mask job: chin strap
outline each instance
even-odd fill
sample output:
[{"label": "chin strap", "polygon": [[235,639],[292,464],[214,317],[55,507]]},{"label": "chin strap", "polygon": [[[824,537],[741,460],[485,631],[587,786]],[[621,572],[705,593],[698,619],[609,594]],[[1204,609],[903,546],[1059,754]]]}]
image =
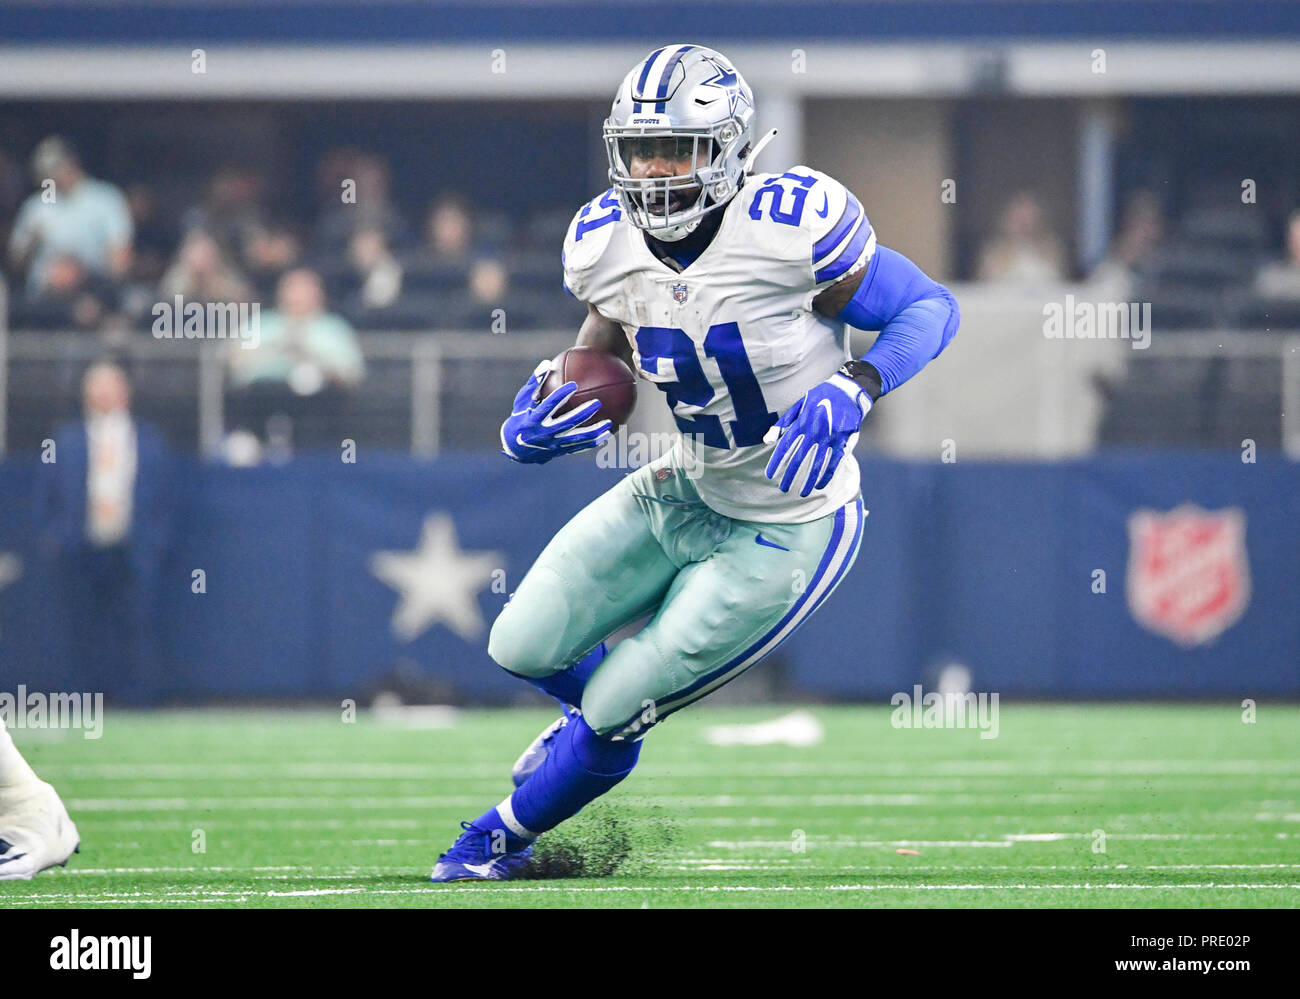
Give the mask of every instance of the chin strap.
[{"label": "chin strap", "polygon": [[703,220],[703,215],[689,223],[682,224],[655,231],[645,230],[651,238],[661,242],[676,243],[685,238],[695,231]]},{"label": "chin strap", "polygon": [[757,141],[747,157],[744,172],[747,174],[751,172],[757,157],[769,142],[776,136],[778,131],[776,128],[772,128],[761,138]]}]

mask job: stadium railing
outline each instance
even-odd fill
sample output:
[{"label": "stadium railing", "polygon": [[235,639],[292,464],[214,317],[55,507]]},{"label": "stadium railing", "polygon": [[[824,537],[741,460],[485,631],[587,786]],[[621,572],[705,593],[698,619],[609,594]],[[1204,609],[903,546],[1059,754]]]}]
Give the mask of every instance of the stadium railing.
[{"label": "stadium railing", "polygon": [[[553,356],[573,342],[571,329],[492,336],[481,333],[366,333],[358,335],[367,361],[367,377],[345,402],[344,425],[358,445],[431,459],[443,450],[495,450],[502,410],[539,358]],[[91,334],[7,331],[0,306],[0,454],[36,450],[58,422],[77,413],[77,381],[85,365],[109,352],[121,359],[133,376],[135,413],[162,426],[175,448],[214,458],[220,455],[225,431],[225,351],[238,348],[229,342],[160,340],[136,335],[113,344]],[[1233,396],[1252,376],[1248,364],[1220,386],[1220,401],[1252,403],[1251,419],[1269,424],[1260,430],[1261,446],[1279,445],[1290,458],[1300,460],[1300,331],[1264,333],[1181,332],[1153,337],[1150,349],[1128,353],[1129,364],[1168,366],[1225,359],[1232,363],[1257,362],[1268,370],[1269,389]],[[1155,422],[1163,418],[1157,398],[1129,399],[1142,422],[1120,445],[1162,446]],[[914,456],[906,444],[899,444],[885,431],[873,427],[866,442],[881,453]],[[1047,381],[1060,375],[1047,369],[1059,355],[1050,351],[1040,355],[1021,376]],[[652,420],[662,407],[642,407],[635,429],[671,429],[671,422]],[[987,433],[978,446],[964,450],[963,457],[997,457]],[[901,415],[940,389],[940,380],[930,379],[934,389],[893,407]],[[1008,417],[1023,420],[1014,390],[1002,385]],[[1116,379],[1098,382],[1096,393],[1113,393]],[[1057,457],[1049,441],[1037,457]],[[1204,444],[1217,447],[1223,441],[1205,439]],[[1193,434],[1178,439],[1195,445]],[[980,339],[964,328],[968,340]]]},{"label": "stadium railing", "polygon": [[[517,333],[497,337],[480,333],[367,333],[358,335],[367,364],[366,378],[345,402],[344,425],[358,445],[400,451],[429,459],[445,448],[480,449],[496,446],[502,400],[509,402],[538,359],[552,356],[572,344],[572,329],[562,331]],[[234,342],[164,340],[133,335],[116,342],[85,333],[12,331],[6,336],[0,329],[0,453],[36,449],[57,423],[77,413],[78,380],[85,365],[108,354],[119,360],[133,377],[133,412],[162,426],[174,447],[212,457],[220,455],[225,428],[226,351],[239,348]]]}]

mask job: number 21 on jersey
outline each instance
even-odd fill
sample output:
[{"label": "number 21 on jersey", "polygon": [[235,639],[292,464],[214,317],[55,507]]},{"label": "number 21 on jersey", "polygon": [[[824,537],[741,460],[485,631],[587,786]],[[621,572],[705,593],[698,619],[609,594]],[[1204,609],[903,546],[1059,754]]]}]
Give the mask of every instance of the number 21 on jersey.
[{"label": "number 21 on jersey", "polygon": [[[694,435],[705,445],[724,449],[761,444],[764,434],[777,420],[778,414],[769,412],[746,352],[737,323],[719,323],[710,326],[703,341],[703,354],[716,363],[724,386],[715,386],[706,373],[695,343],[681,328],[646,326],[638,328],[635,338],[643,369],[657,373],[661,358],[672,361],[676,381],[657,383],[665,393],[679,430],[685,435]],[[702,414],[691,416],[681,410],[685,407],[702,408],[712,402],[721,388],[728,392],[736,418],[728,421],[732,440],[728,441],[719,416]]]}]

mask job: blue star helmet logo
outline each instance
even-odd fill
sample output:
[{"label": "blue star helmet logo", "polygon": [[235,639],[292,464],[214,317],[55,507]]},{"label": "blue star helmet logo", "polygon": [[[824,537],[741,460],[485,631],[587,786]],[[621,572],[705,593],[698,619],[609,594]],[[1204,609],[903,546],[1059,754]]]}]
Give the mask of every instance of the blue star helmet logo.
[{"label": "blue star helmet logo", "polygon": [[717,69],[717,75],[703,82],[701,86],[715,86],[726,91],[729,104],[729,111],[732,116],[736,116],[742,107],[750,104],[739,85],[739,80],[735,70],[722,64],[716,60],[709,57],[708,61]]}]

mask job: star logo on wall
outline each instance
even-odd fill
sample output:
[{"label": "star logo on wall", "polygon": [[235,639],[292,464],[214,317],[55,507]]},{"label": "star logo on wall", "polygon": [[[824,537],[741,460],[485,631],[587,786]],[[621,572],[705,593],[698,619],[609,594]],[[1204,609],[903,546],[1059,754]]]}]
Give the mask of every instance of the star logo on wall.
[{"label": "star logo on wall", "polygon": [[473,641],[481,636],[485,628],[477,598],[481,590],[490,583],[496,571],[503,568],[504,555],[493,551],[468,552],[460,549],[452,517],[441,513],[428,515],[424,521],[419,545],[414,551],[379,551],[370,558],[370,573],[400,594],[391,622],[392,632],[403,641],[411,642],[435,624],[442,624],[465,641]]}]

